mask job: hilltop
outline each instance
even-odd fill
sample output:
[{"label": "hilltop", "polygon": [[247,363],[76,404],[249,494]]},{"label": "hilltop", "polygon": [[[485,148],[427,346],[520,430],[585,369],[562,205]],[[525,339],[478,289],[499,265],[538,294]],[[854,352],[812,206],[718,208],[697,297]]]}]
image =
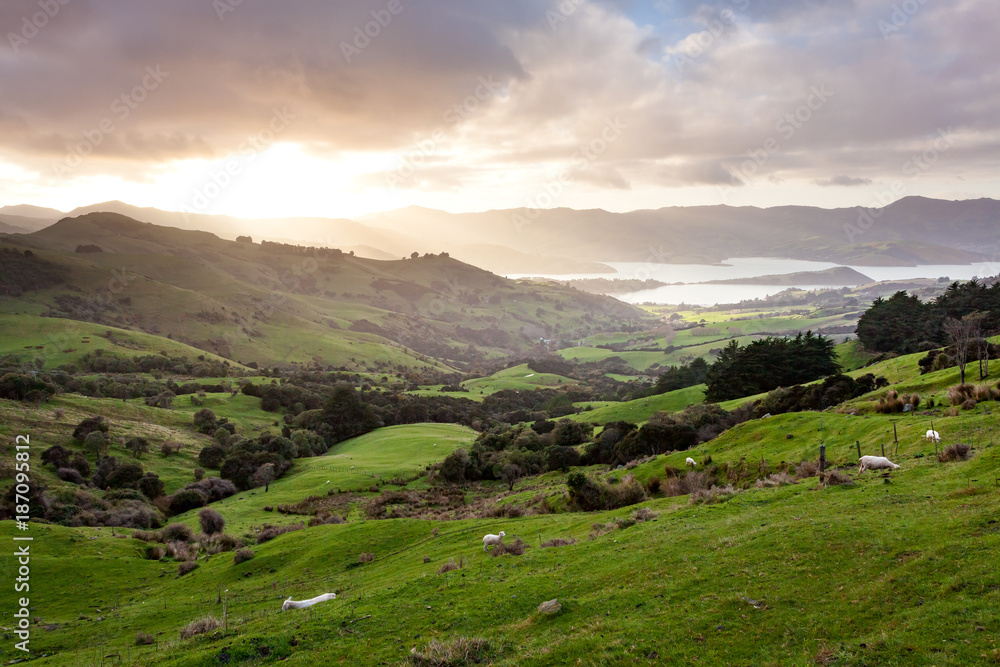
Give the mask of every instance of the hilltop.
[{"label": "hilltop", "polygon": [[839,286],[846,285],[858,286],[874,283],[873,279],[849,267],[840,266],[820,271],[807,271],[776,275],[768,275],[745,278],[707,281],[703,284],[740,284],[797,286],[806,285],[810,286],[833,285]]}]

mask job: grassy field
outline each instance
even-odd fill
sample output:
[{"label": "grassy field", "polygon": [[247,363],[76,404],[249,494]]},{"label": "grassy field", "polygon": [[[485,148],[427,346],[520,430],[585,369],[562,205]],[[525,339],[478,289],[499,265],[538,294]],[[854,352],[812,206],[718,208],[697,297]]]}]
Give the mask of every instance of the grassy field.
[{"label": "grassy field", "polygon": [[552,388],[563,387],[578,384],[576,380],[562,376],[546,373],[538,373],[530,369],[526,364],[522,364],[502,370],[488,377],[472,379],[463,382],[462,386],[469,390],[470,394],[477,393],[487,395],[506,389],[521,390],[533,390],[537,388]]},{"label": "grassy field", "polygon": [[[658,518],[588,538],[593,526],[631,515],[632,510],[434,523],[414,520],[361,521],[296,531],[254,548],[256,558],[237,566],[228,552],[202,559],[198,570],[178,579],[175,564],[143,560],[137,540],[113,538],[110,530],[33,525],[31,608],[39,623],[32,628],[32,649],[38,665],[90,664],[116,652],[130,665],[293,664],[407,664],[411,649],[424,652],[430,642],[475,636],[488,642],[482,658],[494,665],[634,664],[721,665],[988,665],[1000,662],[1000,576],[994,564],[1000,537],[996,522],[998,456],[997,427],[978,410],[950,419],[946,439],[959,436],[976,447],[970,462],[940,464],[919,436],[918,417],[900,444],[899,469],[887,477],[850,472],[856,484],[821,488],[814,478],[779,488],[750,489],[717,504],[690,504],[685,496],[643,502]],[[860,440],[865,453],[877,447],[892,429],[888,418],[808,413],[748,422],[693,452],[733,463],[765,459],[770,464],[814,457],[820,439],[835,462],[851,463],[853,440]],[[501,529],[532,544],[523,556],[489,557],[482,552],[481,535]],[[206,636],[180,640],[177,633],[186,623],[210,613],[222,619],[224,598],[228,626]],[[308,598],[331,590],[339,597],[306,610],[279,611],[283,597]],[[632,471],[644,479],[669,464],[682,467],[684,452],[655,460]],[[552,617],[535,611],[540,601],[558,599],[563,609]],[[14,557],[5,552],[2,587],[13,586]],[[575,545],[541,550],[539,541],[573,536]],[[156,645],[135,647],[136,632],[153,633]],[[0,650],[5,661],[18,657],[10,640]],[[449,558],[465,567],[438,575]],[[358,454],[367,444],[359,440],[343,447]],[[0,534],[9,541],[13,525],[4,521]],[[358,560],[363,551],[375,555],[369,564]],[[66,595],[82,588],[88,595]]]},{"label": "grassy field", "polygon": [[638,423],[647,421],[653,414],[660,411],[671,412],[679,412],[689,405],[704,401],[705,384],[695,386],[635,400],[616,403],[612,402],[606,403],[598,402],[587,404],[578,404],[578,407],[592,406],[593,410],[587,410],[569,417],[575,421],[602,424],[621,420]]},{"label": "grassy field", "polygon": [[[369,486],[383,484],[394,477],[413,478],[429,464],[437,462],[459,447],[469,448],[476,434],[465,427],[449,424],[417,424],[390,427],[338,444],[320,457],[297,459],[289,472],[272,484],[267,492],[260,488],[241,493],[213,505],[224,515],[235,530],[246,530],[253,524],[285,524],[301,517],[285,517],[280,514],[264,511],[264,507],[296,503],[310,496],[324,496],[337,490],[367,492]],[[195,511],[177,518],[193,527],[199,525]]]}]

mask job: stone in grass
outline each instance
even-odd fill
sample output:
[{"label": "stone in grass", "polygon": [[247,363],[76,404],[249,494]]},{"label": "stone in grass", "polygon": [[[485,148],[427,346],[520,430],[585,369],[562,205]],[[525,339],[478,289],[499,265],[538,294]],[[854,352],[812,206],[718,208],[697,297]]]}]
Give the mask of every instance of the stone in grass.
[{"label": "stone in grass", "polygon": [[561,610],[561,606],[557,599],[554,599],[541,603],[536,610],[540,613],[549,614],[553,614],[557,613]]}]

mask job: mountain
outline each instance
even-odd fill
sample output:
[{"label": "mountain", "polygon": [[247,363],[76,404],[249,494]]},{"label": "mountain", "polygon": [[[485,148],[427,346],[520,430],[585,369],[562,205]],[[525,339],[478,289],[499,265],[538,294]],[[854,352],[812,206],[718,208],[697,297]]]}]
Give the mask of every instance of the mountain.
[{"label": "mountain", "polygon": [[8,215],[35,218],[56,220],[65,216],[65,213],[56,209],[22,204],[20,205],[12,205],[0,207],[0,215]]},{"label": "mountain", "polygon": [[31,250],[38,275],[63,276],[40,285],[17,285],[16,307],[20,312],[112,325],[164,336],[237,361],[276,365],[311,362],[379,373],[430,368],[445,371],[503,355],[526,352],[544,338],[576,338],[650,318],[639,309],[607,297],[588,294],[564,286],[508,280],[443,254],[416,256],[390,261],[371,260],[328,248],[227,240],[209,232],[180,229],[139,221],[120,214],[103,212],[66,218],[37,233],[3,237],[4,246]]},{"label": "mountain", "polygon": [[617,261],[687,263],[716,263],[726,258],[757,256],[871,265],[905,265],[977,262],[1000,251],[1000,202],[994,200],[944,201],[911,196],[880,209],[849,208],[835,209],[795,206],[769,208],[718,206],[677,207],[619,213],[597,210],[548,209],[539,211],[523,209],[456,214],[409,208],[361,218],[365,222],[391,231],[459,239],[466,243],[494,243],[523,252],[550,252],[584,261]]}]

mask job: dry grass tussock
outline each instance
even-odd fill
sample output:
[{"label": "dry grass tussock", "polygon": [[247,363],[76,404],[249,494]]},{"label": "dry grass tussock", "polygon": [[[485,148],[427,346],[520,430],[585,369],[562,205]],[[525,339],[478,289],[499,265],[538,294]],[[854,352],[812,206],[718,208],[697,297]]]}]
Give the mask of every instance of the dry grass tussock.
[{"label": "dry grass tussock", "polygon": [[409,657],[410,664],[420,667],[456,667],[474,664],[488,664],[492,661],[489,654],[492,647],[486,639],[458,637],[449,641],[443,642],[432,640],[424,650],[420,651],[413,650]]},{"label": "dry grass tussock", "polygon": [[222,626],[220,621],[212,615],[207,615],[188,624],[185,628],[181,630],[180,635],[181,639],[187,639],[197,635],[213,632]]},{"label": "dry grass tussock", "polygon": [[820,484],[824,486],[832,486],[850,484],[855,483],[848,475],[841,471],[836,469],[832,469],[819,474],[820,480]]},{"label": "dry grass tussock", "polygon": [[766,478],[758,479],[755,483],[756,488],[768,488],[777,487],[795,484],[797,479],[785,472],[779,472],[768,475]]},{"label": "dry grass tussock", "polygon": [[938,460],[942,463],[968,460],[971,455],[971,447],[963,443],[957,443],[947,447],[938,454]]},{"label": "dry grass tussock", "polygon": [[520,537],[516,537],[510,542],[502,542],[494,547],[489,553],[494,557],[505,555],[521,556],[530,545],[522,541]]},{"label": "dry grass tussock", "polygon": [[464,557],[462,557],[457,563],[454,558],[451,558],[438,569],[437,574],[444,574],[448,572],[464,568]]},{"label": "dry grass tussock", "polygon": [[691,504],[715,504],[727,501],[736,494],[737,490],[730,484],[725,486],[718,486],[705,490],[698,491],[691,495],[689,502]]},{"label": "dry grass tussock", "polygon": [[571,537],[567,539],[561,538],[557,538],[546,541],[541,544],[541,548],[552,548],[577,544],[575,538]]}]

